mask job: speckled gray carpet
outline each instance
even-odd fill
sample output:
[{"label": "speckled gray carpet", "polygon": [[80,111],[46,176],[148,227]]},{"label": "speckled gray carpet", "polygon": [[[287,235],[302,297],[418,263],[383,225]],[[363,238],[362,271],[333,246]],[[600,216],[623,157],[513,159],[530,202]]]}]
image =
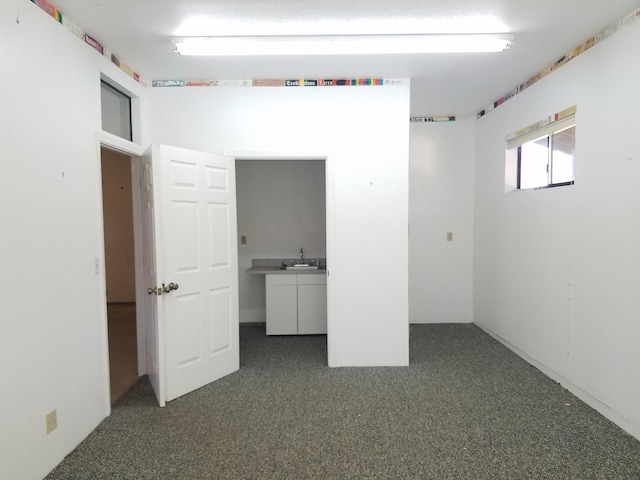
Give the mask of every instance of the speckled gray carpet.
[{"label": "speckled gray carpet", "polygon": [[326,337],[265,337],[261,326],[241,327],[241,371],[172,402],[164,409],[158,408],[148,382],[144,377],[114,406],[113,413],[46,478],[52,480],[177,479],[537,479],[640,479],[640,443],[474,326],[466,325],[411,325],[411,367],[401,368],[331,368],[326,367]]}]

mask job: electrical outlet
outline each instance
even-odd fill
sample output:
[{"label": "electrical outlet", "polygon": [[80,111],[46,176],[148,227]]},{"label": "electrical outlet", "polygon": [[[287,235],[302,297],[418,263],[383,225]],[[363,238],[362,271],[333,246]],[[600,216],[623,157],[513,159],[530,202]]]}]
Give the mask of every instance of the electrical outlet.
[{"label": "electrical outlet", "polygon": [[454,241],[453,240],[453,232],[447,232],[447,236],[446,237],[448,242]]},{"label": "electrical outlet", "polygon": [[48,434],[57,428],[57,411],[55,408],[53,411],[49,412],[46,416],[46,433]]},{"label": "electrical outlet", "polygon": [[247,236],[245,235],[241,235],[240,239],[241,241],[241,245],[247,245]]}]

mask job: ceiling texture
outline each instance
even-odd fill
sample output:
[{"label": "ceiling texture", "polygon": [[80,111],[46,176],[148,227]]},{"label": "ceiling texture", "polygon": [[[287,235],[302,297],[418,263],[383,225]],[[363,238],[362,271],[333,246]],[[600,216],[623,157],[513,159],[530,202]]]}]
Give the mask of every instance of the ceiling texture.
[{"label": "ceiling texture", "polygon": [[[473,116],[589,39],[639,7],[640,0],[326,0],[319,2],[305,2],[297,0],[50,0],[52,5],[132,68],[145,80],[317,79],[322,78],[411,78],[411,116]],[[509,33],[515,35],[511,47],[501,53],[334,56],[222,57],[187,57],[176,54],[170,39],[175,36],[301,34],[363,34],[368,33]]]}]

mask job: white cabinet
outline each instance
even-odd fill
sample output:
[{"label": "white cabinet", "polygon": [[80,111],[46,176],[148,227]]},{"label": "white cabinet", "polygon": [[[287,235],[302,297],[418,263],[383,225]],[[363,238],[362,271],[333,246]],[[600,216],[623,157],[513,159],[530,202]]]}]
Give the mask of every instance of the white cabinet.
[{"label": "white cabinet", "polygon": [[266,274],[266,331],[267,335],[278,335],[297,334],[298,329],[297,322],[298,313],[297,298],[297,274]]},{"label": "white cabinet", "polygon": [[267,335],[323,334],[327,334],[327,310],[326,273],[317,274],[266,274],[266,325]]},{"label": "white cabinet", "polygon": [[298,325],[298,334],[327,334],[327,299],[326,274],[307,274],[305,275],[297,275],[297,293],[298,297],[297,301]]}]

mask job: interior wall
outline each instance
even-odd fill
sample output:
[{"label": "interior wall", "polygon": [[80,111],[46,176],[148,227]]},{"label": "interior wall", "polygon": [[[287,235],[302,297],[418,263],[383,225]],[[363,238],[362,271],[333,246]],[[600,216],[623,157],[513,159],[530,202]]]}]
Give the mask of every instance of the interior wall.
[{"label": "interior wall", "polygon": [[[409,222],[409,313],[410,323],[466,323],[472,321],[473,212],[475,145],[475,119],[461,118],[454,122],[439,123],[435,122],[412,123],[410,127]],[[447,232],[452,233],[452,240],[448,241]]]},{"label": "interior wall", "polygon": [[[279,87],[243,88],[223,87],[155,88],[149,93],[152,107],[152,141],[214,152],[284,152],[286,157],[313,152],[327,157],[327,257],[330,261],[328,275],[328,356],[330,366],[403,365],[408,364],[408,191],[409,81],[397,86],[359,87],[293,88]],[[180,121],[165,121],[172,118]]]},{"label": "interior wall", "polygon": [[[640,191],[637,180],[640,176],[639,96],[635,93],[640,82],[640,22],[635,22],[573,60],[478,121],[475,212],[474,321],[510,345],[597,409],[640,439],[640,378],[638,374],[640,326],[640,248]],[[505,193],[505,136],[573,105],[577,105],[576,128],[575,186]]]},{"label": "interior wall", "polygon": [[[237,199],[239,270],[239,310],[240,322],[264,322],[266,318],[265,275],[246,274],[254,258],[289,258],[298,260],[299,251],[303,247],[305,258],[326,257],[326,231],[325,162],[320,160],[236,160],[236,189]],[[239,241],[243,235],[246,239],[246,245]]]},{"label": "interior wall", "polygon": [[132,201],[131,164],[130,157],[102,147],[101,158],[104,229],[107,301],[113,303],[135,303],[135,274]]},{"label": "interior wall", "polygon": [[[3,172],[0,176],[0,215],[3,233],[0,237],[0,361],[0,381],[3,393],[0,400],[0,479],[41,479],[90,433],[110,413],[109,386],[104,298],[105,286],[102,275],[103,255],[99,158],[96,131],[100,130],[100,74],[101,70],[143,95],[138,85],[31,2],[21,2],[20,22],[16,24],[15,2],[0,0],[4,15],[0,16],[0,59],[6,74],[0,75],[0,141]],[[57,428],[47,435],[45,416],[55,409],[57,413]]]}]

